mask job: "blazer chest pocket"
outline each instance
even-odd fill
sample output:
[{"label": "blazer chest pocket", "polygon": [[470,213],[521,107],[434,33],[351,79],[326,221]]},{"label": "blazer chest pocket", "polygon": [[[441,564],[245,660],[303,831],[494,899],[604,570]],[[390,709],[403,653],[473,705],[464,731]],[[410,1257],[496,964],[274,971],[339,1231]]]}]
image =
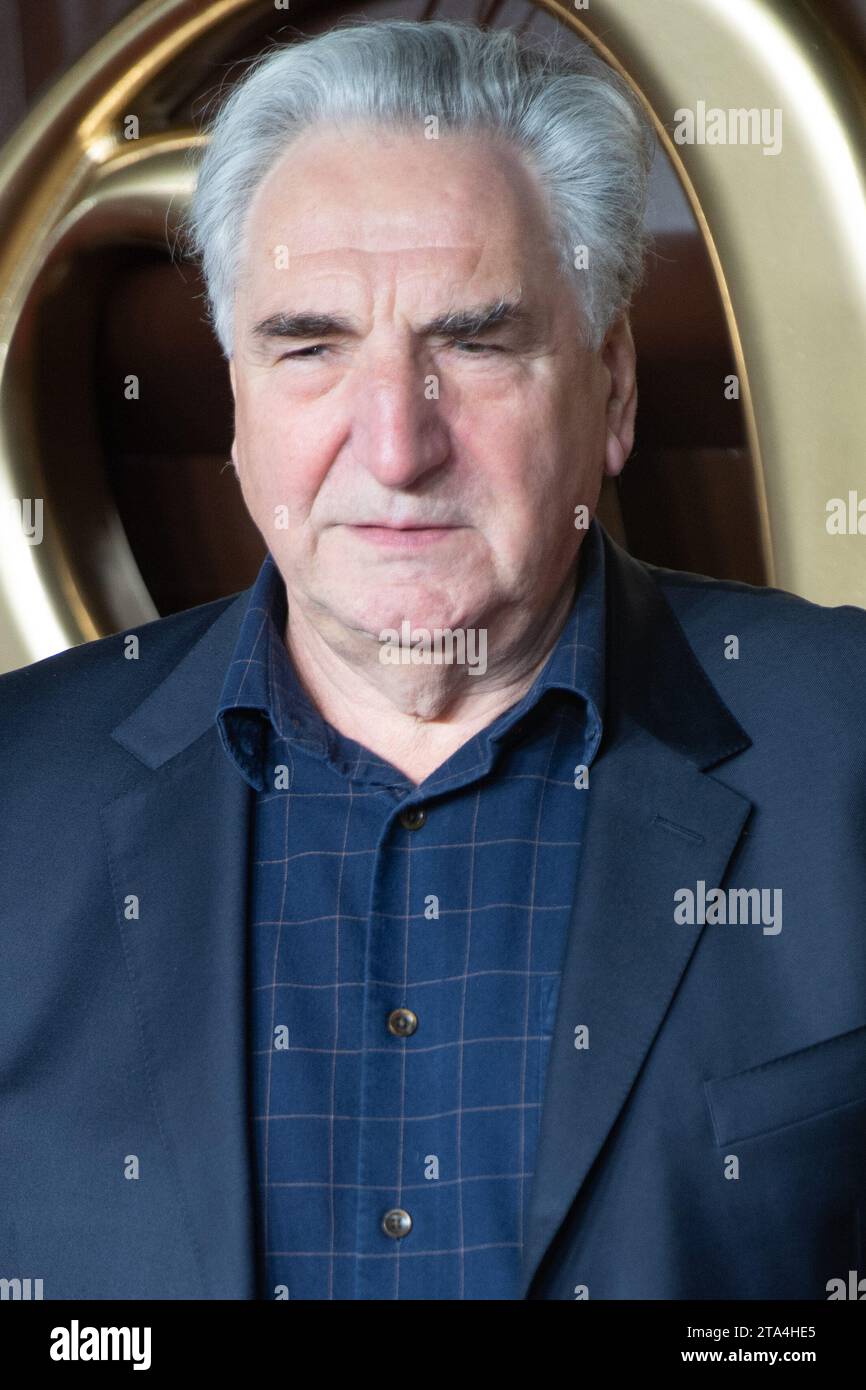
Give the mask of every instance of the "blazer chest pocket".
[{"label": "blazer chest pocket", "polygon": [[866,1103],[866,1029],[866,1025],[729,1076],[704,1080],[704,1090],[718,1146],[748,1139],[856,1102]]}]

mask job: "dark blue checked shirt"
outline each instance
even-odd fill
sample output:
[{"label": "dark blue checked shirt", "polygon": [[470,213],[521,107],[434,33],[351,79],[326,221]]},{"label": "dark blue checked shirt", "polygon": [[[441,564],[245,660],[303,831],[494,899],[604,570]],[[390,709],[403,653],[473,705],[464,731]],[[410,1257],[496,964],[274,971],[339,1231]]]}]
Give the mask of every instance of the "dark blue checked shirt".
[{"label": "dark blue checked shirt", "polygon": [[[516,1298],[551,1032],[577,877],[587,792],[575,788],[576,765],[591,765],[600,741],[604,670],[604,556],[598,525],[593,521],[582,546],[577,597],[548,661],[524,697],[473,737],[417,786],[394,766],[323,721],[300,686],[283,640],[287,609],[285,586],[270,554],[260,570],[225,681],[217,718],[226,752],[256,791],[249,912],[253,1098],[258,1192],[260,1297],[306,1299],[485,1299]],[[382,1223],[391,1211],[393,1234]]]}]

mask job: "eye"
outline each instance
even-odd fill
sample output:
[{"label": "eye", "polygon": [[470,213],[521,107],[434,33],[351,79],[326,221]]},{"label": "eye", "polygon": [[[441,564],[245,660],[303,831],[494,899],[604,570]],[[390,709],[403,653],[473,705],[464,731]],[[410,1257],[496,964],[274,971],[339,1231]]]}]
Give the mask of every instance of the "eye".
[{"label": "eye", "polygon": [[458,340],[456,339],[451,341],[450,346],[462,347],[469,350],[470,355],[480,352],[504,352],[508,350],[500,345],[472,340]]},{"label": "eye", "polygon": [[291,359],[312,360],[312,354],[320,354],[323,350],[327,350],[327,345],[323,344],[317,344],[282,354],[278,360],[287,360]]}]

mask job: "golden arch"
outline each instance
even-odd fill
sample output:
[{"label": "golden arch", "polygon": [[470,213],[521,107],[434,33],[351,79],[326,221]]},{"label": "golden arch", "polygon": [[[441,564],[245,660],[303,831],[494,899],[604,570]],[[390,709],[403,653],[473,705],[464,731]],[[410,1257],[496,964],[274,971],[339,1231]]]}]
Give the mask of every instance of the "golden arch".
[{"label": "golden arch", "polygon": [[[866,536],[827,534],[827,502],[856,488],[866,427],[866,396],[861,379],[866,353],[866,104],[863,79],[844,50],[805,7],[777,0],[590,0],[535,2],[588,39],[631,80],[647,102],[700,225],[714,268],[736,358],[759,508],[763,567],[768,581],[822,603],[866,603]],[[125,242],[163,243],[171,213],[191,192],[185,156],[199,136],[170,120],[178,95],[195,88],[205,59],[223,63],[244,50],[252,16],[275,11],[271,0],[147,0],[61,79],[26,120],[5,149],[0,167],[0,501],[8,516],[17,499],[42,496],[45,473],[33,408],[33,317],[42,289],[79,248]],[[88,544],[44,514],[46,545],[29,545],[20,527],[6,525],[0,557],[0,669],[21,665],[72,645],[158,616],[111,501],[93,488],[84,525]],[[782,110],[784,151],[771,159],[754,147],[673,143],[675,111],[705,107]],[[131,112],[149,112],[157,129],[132,142],[123,138],[123,119]]]}]

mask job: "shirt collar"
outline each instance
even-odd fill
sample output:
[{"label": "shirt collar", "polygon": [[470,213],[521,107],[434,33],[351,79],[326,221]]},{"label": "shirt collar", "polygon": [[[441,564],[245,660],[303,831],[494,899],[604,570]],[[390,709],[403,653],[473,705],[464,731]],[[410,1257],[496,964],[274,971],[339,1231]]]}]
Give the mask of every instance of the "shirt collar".
[{"label": "shirt collar", "polygon": [[[279,736],[322,757],[330,757],[336,732],[324,721],[302,687],[284,640],[287,605],[285,585],[272,555],[268,551],[257,576],[224,681],[216,715],[220,738],[226,752],[254,788],[264,791],[269,725]],[[594,518],[581,545],[575,596],[568,617],[541,672],[521,700],[493,721],[484,733],[489,743],[501,741],[518,721],[551,689],[567,690],[586,702],[586,724],[583,760],[589,767],[601,741],[605,670],[605,556],[600,524]]]}]

